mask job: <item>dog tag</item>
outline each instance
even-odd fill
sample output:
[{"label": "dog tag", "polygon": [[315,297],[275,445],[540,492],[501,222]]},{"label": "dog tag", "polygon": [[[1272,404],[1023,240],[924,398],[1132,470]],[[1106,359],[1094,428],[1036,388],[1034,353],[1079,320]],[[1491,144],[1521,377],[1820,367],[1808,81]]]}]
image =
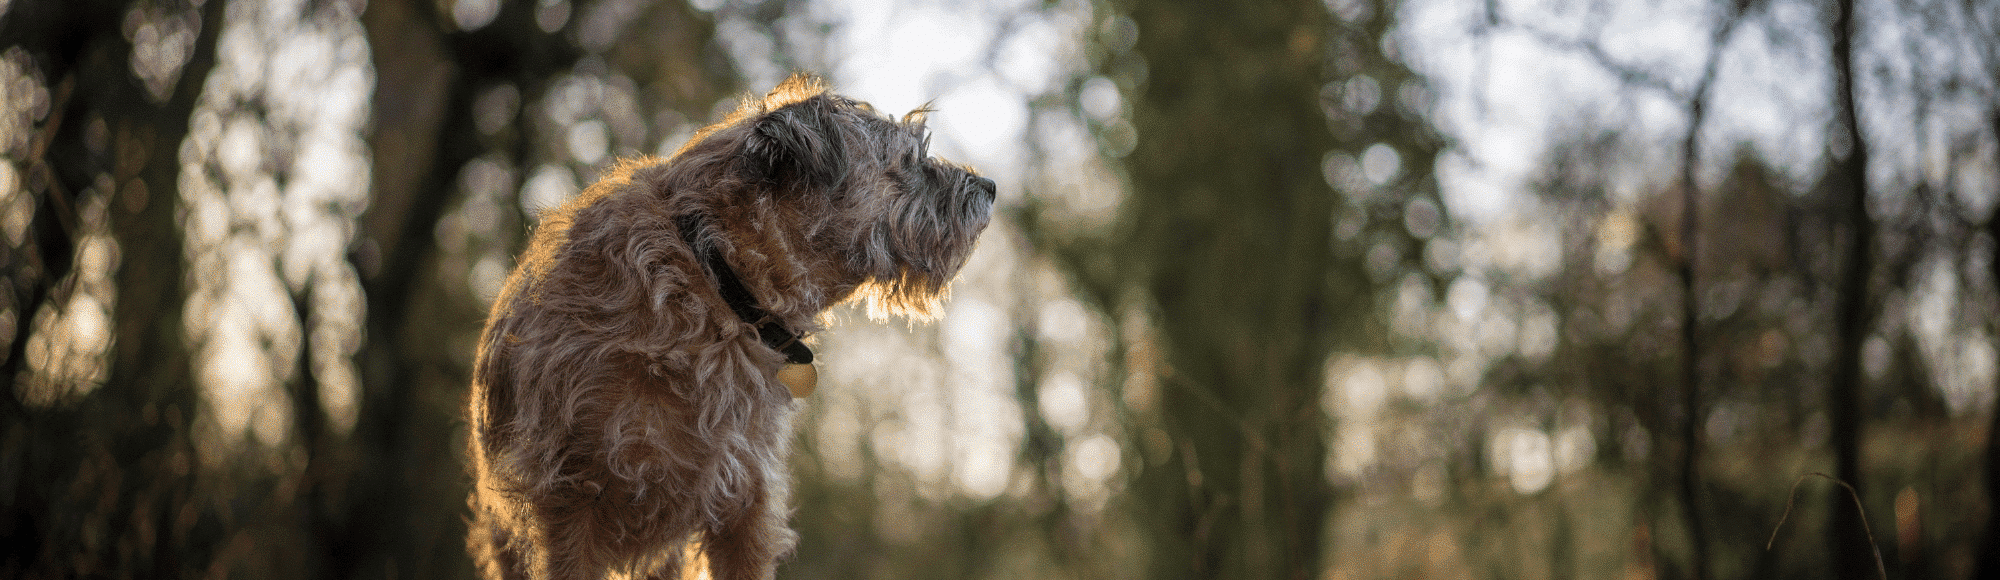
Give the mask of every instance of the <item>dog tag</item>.
[{"label": "dog tag", "polygon": [[803,364],[789,363],[782,366],[776,375],[779,381],[786,386],[794,398],[804,398],[812,394],[816,390],[817,374],[816,367],[809,363]]}]

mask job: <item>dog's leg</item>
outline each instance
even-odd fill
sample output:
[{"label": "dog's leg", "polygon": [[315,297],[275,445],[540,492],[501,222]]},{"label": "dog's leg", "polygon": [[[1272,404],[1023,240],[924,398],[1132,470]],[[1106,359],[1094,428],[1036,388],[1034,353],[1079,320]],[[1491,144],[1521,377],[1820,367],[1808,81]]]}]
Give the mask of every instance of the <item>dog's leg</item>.
[{"label": "dog's leg", "polygon": [[796,543],[797,534],[787,527],[785,501],[781,494],[773,493],[770,482],[760,482],[754,502],[735,517],[708,531],[704,546],[713,580],[771,580],[775,574],[777,560],[789,554]]},{"label": "dog's leg", "polygon": [[[535,550],[541,565],[537,567],[536,580],[600,580],[607,577],[614,567],[629,564],[621,555],[615,541],[616,533],[603,528],[599,513],[586,502],[576,502],[566,510],[541,510],[541,528],[536,532],[541,535]],[[560,517],[557,512],[569,517]]]},{"label": "dog's leg", "polygon": [[[694,553],[694,549],[686,546],[677,546],[667,550],[656,567],[644,575],[645,580],[697,580],[701,577],[699,570],[705,563],[698,554]],[[690,555],[694,557],[690,562]]]}]

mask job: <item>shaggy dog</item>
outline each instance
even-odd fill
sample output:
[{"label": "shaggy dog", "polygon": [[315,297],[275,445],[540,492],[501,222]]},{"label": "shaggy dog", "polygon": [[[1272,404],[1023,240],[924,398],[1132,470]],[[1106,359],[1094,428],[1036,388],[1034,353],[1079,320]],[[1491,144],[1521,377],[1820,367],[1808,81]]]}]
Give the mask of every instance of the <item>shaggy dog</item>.
[{"label": "shaggy dog", "polygon": [[761,99],[748,99],[728,120],[700,131],[673,158],[626,160],[574,199],[546,212],[493,308],[478,349],[469,406],[471,468],[475,479],[468,546],[486,579],[679,578],[690,556],[705,559],[715,580],[768,579],[797,540],[787,527],[789,482],[786,466],[794,395],[776,378],[782,366],[810,362],[811,353],[798,340],[817,330],[821,312],[849,298],[866,298],[872,311],[923,318],[931,314],[988,221],[996,184],[963,167],[928,156],[922,109],[897,120],[878,114],[868,105],[829,93],[818,79],[797,74]]}]

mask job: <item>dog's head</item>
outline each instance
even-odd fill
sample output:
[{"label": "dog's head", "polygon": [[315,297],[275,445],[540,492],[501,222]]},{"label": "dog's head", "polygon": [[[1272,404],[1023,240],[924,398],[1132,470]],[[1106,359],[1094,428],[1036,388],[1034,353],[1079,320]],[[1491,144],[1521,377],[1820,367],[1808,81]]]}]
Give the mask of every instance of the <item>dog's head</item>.
[{"label": "dog's head", "polygon": [[[753,244],[755,251],[793,253],[784,259],[802,266],[804,281],[833,301],[856,295],[868,298],[871,317],[893,313],[922,319],[933,315],[952,278],[969,257],[976,236],[988,225],[997,185],[966,167],[930,156],[923,108],[897,119],[878,113],[869,105],[828,92],[823,83],[808,75],[795,75],[761,98],[748,99],[729,119],[695,137],[681,155],[697,148],[712,149],[718,159],[727,157],[726,167],[712,167],[736,176],[746,198],[727,201],[756,208],[756,224],[737,223],[779,243]],[[737,256],[732,263],[753,259]]]}]

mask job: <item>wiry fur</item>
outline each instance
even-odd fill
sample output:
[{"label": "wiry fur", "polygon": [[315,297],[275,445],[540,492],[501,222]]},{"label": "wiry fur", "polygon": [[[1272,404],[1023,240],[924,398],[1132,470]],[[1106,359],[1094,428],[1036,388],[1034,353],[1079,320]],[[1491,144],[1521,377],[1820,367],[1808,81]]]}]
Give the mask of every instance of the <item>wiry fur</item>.
[{"label": "wiry fur", "polygon": [[[627,160],[568,203],[546,211],[530,245],[494,305],[478,351],[468,413],[475,484],[468,545],[486,578],[595,579],[617,571],[631,577],[677,578],[695,545],[717,580],[770,579],[777,559],[790,552],[797,536],[786,527],[789,482],[785,467],[793,401],[773,376],[784,357],[761,342],[757,330],[730,310],[705,262],[705,252],[716,251],[754,297],[757,307],[801,337],[816,330],[819,313],[848,297],[866,296],[873,311],[928,318],[988,220],[994,184],[966,169],[929,157],[921,110],[896,121],[832,93],[811,77],[795,76],[761,99],[750,99],[726,120],[699,133],[672,158]],[[699,224],[684,239],[681,224]]]}]

